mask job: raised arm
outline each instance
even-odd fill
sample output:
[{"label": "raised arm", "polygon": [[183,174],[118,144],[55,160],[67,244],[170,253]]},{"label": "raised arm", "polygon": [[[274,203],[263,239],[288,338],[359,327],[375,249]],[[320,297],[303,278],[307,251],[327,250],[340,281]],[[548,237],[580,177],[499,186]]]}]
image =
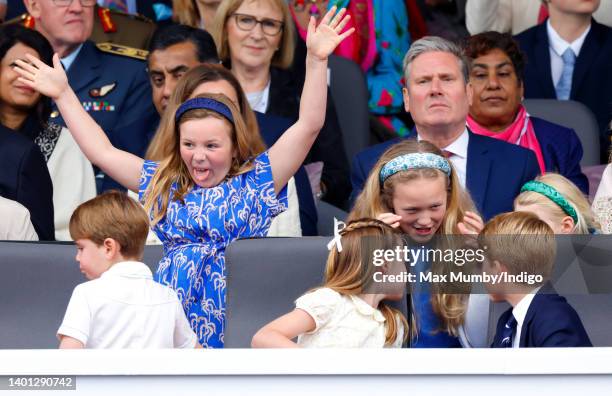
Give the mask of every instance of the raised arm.
[{"label": "raised arm", "polygon": [[87,158],[101,169],[109,176],[134,192],[138,192],[140,174],[144,160],[132,154],[113,147],[105,133],[83,108],[77,96],[70,87],[66,75],[56,53],[53,58],[53,68],[47,65],[38,59],[28,54],[27,58],[30,63],[20,60],[16,60],[17,66],[15,70],[21,75],[19,81],[47,96],[54,100],[73,137]]},{"label": "raised arm", "polygon": [[270,159],[275,187],[277,193],[284,187],[291,176],[295,173],[306,157],[324,123],[326,110],[327,90],[327,58],[333,52],[340,42],[353,33],[354,27],[341,34],[340,33],[349,20],[349,16],[344,16],[345,10],[343,9],[334,16],[337,8],[333,7],[323,18],[320,24],[316,26],[315,20],[312,16],[308,26],[306,68],[305,81],[300,103],[299,120],[289,128],[269,150]]}]

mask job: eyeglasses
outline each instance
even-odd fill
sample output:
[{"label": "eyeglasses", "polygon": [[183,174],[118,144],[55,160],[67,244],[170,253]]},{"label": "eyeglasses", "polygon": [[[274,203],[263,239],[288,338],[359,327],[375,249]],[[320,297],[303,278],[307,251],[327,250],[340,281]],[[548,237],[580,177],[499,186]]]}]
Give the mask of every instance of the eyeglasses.
[{"label": "eyeglasses", "polygon": [[[74,0],[52,0],[55,5],[61,7],[66,7],[71,5]],[[76,1],[80,1],[81,6],[86,7],[90,7],[94,6],[97,2],[96,0],[78,0]]]},{"label": "eyeglasses", "polygon": [[284,22],[272,19],[265,18],[260,20],[251,15],[239,14],[234,14],[231,16],[235,17],[236,24],[238,28],[244,31],[250,31],[255,28],[257,24],[261,24],[262,30],[264,34],[271,36],[277,35],[282,31],[284,26]]}]

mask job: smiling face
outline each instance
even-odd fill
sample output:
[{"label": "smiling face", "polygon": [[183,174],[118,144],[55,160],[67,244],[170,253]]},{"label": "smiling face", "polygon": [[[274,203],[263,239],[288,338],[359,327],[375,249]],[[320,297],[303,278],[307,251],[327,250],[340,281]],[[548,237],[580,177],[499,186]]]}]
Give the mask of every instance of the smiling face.
[{"label": "smiling face", "polygon": [[447,202],[447,197],[446,178],[441,174],[437,178],[424,178],[424,177],[397,183],[393,191],[392,202],[392,208],[395,214],[401,216],[400,227],[403,232],[407,234],[415,241],[421,243],[429,241],[434,235],[442,224],[446,212]]},{"label": "smiling face", "polygon": [[19,76],[14,70],[15,60],[26,60],[25,54],[30,54],[39,59],[39,56],[37,52],[21,43],[18,43],[9,49],[0,64],[0,112],[4,108],[9,107],[14,110],[17,109],[25,112],[36,104],[41,97],[39,93],[21,83],[17,80]]},{"label": "smiling face", "polygon": [[426,52],[418,56],[410,65],[407,87],[403,90],[405,108],[411,115],[416,125],[427,127],[445,127],[460,128],[465,124],[465,120],[472,97],[471,87],[467,85],[463,78],[459,61],[452,53],[433,51],[435,52]]},{"label": "smiling face", "polygon": [[203,118],[186,120],[180,124],[180,155],[185,164],[194,183],[201,187],[208,188],[216,186],[222,182],[229,173],[235,153],[231,138],[232,126],[227,120],[211,116]]},{"label": "smiling face", "polygon": [[499,49],[494,49],[489,52],[474,59],[470,79],[474,93],[473,101],[470,107],[470,115],[482,126],[493,131],[501,131],[512,123],[518,111],[523,93],[523,86],[519,80],[511,60],[505,52]]},{"label": "smiling face", "polygon": [[35,28],[47,38],[56,52],[59,52],[60,57],[66,56],[72,50],[85,41],[91,36],[93,27],[93,6],[83,7],[78,0],[73,0],[69,6],[57,6],[53,0],[30,0],[28,10],[35,20]]},{"label": "smiling face", "polygon": [[110,268],[111,264],[106,254],[107,250],[104,245],[99,245],[88,239],[77,239],[75,243],[77,250],[76,260],[79,264],[80,271],[85,275],[87,279],[97,279],[106,271]]},{"label": "smiling face", "polygon": [[[242,30],[238,27],[235,16],[230,16],[226,23],[227,35],[230,55],[232,64],[240,64],[248,68],[270,67],[271,61],[281,42],[283,32],[273,35],[264,34],[261,23],[256,24],[254,28],[249,31]],[[282,11],[270,1],[266,0],[245,0],[234,14],[239,14],[251,16],[259,20],[267,19],[282,22],[283,18]]]}]

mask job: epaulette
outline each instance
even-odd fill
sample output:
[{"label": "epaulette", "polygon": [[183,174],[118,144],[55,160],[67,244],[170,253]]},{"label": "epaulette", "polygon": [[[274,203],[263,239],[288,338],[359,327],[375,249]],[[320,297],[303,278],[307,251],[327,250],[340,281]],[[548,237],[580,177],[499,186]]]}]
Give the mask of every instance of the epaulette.
[{"label": "epaulette", "polygon": [[133,20],[149,24],[154,24],[153,21],[139,14],[131,14],[108,8],[104,7],[97,6],[96,11],[102,27],[105,33],[113,33],[117,31],[117,27],[113,17],[127,18]]},{"label": "epaulette", "polygon": [[107,53],[111,53],[117,55],[125,56],[141,60],[146,60],[148,55],[148,51],[131,47],[129,47],[113,43],[106,42],[96,44],[97,48],[102,51]]},{"label": "epaulette", "polygon": [[28,13],[24,13],[20,15],[9,20],[3,22],[2,25],[20,24],[28,28],[33,28],[34,26],[34,19]]}]

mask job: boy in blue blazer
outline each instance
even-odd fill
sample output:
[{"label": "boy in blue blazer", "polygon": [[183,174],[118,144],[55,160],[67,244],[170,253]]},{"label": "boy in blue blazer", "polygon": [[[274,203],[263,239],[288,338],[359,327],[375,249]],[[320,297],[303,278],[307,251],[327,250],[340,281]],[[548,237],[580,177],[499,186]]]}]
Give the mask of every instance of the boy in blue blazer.
[{"label": "boy in blue blazer", "polygon": [[556,245],[553,232],[548,225],[533,214],[525,212],[513,212],[496,216],[487,223],[480,236],[480,242],[485,252],[483,271],[491,275],[506,276],[503,283],[485,283],[491,299],[496,302],[505,301],[512,305],[499,319],[492,347],[497,348],[549,347],[588,347],[593,346],[577,313],[564,298],[556,293],[550,284],[544,282],[550,277],[555,259]]}]

